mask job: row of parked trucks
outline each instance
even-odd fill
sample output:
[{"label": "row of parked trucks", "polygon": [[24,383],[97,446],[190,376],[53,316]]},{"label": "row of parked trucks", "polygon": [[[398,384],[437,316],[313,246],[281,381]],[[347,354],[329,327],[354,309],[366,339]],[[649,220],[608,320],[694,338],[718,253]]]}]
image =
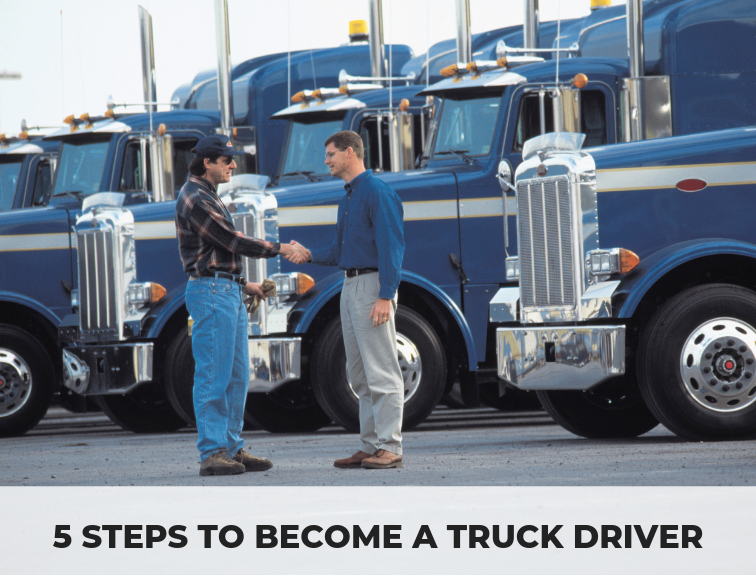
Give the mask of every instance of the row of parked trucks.
[{"label": "row of parked trucks", "polygon": [[[398,192],[404,204],[406,249],[397,316],[397,350],[405,381],[405,430],[422,422],[456,381],[467,404],[476,405],[483,389],[532,390],[556,421],[576,434],[593,437],[636,436],[661,422],[677,434],[696,439],[743,437],[756,431],[756,334],[755,251],[745,203],[755,182],[756,113],[748,104],[756,74],[747,59],[756,41],[756,6],[745,0],[629,0],[627,6],[605,7],[573,21],[538,23],[537,1],[526,0],[526,25],[470,36],[468,20],[460,19],[455,49],[446,41],[415,58],[407,46],[382,47],[379,2],[372,0],[370,40],[337,48],[257,58],[214,76],[205,74],[177,90],[175,111],[71,120],[71,126],[41,140],[59,145],[54,184],[46,206],[0,213],[0,434],[22,433],[37,424],[61,382],[66,393],[92,397],[117,424],[134,431],[169,431],[192,422],[192,355],[184,293],[186,279],[178,258],[173,218],[176,194],[186,177],[190,151],[199,138],[221,129],[248,153],[240,174],[221,190],[238,229],[250,235],[317,248],[331,243],[342,185],[329,176],[318,158],[327,135],[348,128],[364,137],[367,165]],[[246,261],[246,278],[274,278],[279,293],[249,317],[250,383],[246,412],[249,423],[270,431],[313,431],[333,421],[349,430],[358,429],[357,400],[348,383],[337,308],[343,273],[310,265],[296,267],[277,259]]]}]

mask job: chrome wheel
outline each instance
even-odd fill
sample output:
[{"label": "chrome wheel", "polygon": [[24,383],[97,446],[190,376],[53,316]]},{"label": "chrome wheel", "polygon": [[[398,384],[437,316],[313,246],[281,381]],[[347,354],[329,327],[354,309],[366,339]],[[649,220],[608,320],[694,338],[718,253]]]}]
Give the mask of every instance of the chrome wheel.
[{"label": "chrome wheel", "polygon": [[33,383],[29,367],[21,356],[8,349],[0,348],[0,417],[6,417],[19,411],[26,403],[30,396]]},{"label": "chrome wheel", "polygon": [[696,402],[709,410],[719,412],[731,412],[743,409],[756,402],[756,377],[756,330],[745,322],[730,318],[718,318],[704,323],[693,331],[683,346],[680,358],[680,368],[683,382],[688,393]]},{"label": "chrome wheel", "polygon": [[[417,346],[407,337],[397,332],[397,350],[398,362],[402,373],[404,385],[404,401],[407,402],[415,393],[419,387],[422,377],[422,361]],[[352,386],[351,382],[349,382],[350,389],[353,395],[357,397]]]}]

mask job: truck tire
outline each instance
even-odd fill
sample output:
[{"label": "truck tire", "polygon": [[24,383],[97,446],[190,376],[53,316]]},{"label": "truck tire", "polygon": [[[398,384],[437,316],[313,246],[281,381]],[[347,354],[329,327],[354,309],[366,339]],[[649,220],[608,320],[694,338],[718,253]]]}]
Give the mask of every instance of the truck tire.
[{"label": "truck tire", "polygon": [[0,437],[22,435],[34,427],[46,413],[54,393],[54,370],[52,362],[47,352],[41,344],[27,332],[13,326],[0,324]]},{"label": "truck tire", "polygon": [[[447,370],[445,353],[441,342],[430,324],[421,316],[412,310],[399,305],[396,314],[397,350],[404,380],[405,397],[402,430],[412,429],[424,421],[437,405],[445,390]],[[340,317],[333,318],[319,336],[313,351],[311,367],[311,374],[315,396],[325,412],[338,424],[351,432],[359,432],[359,401],[347,379],[346,368],[346,358]]]},{"label": "truck tire", "polygon": [[96,397],[96,402],[107,416],[115,423],[125,430],[137,433],[158,433],[173,432],[186,426],[186,422],[174,409],[169,402],[161,385],[156,383],[144,385],[125,395],[104,395]]},{"label": "truck tire", "polygon": [[[182,329],[174,339],[167,350],[164,370],[166,395],[173,408],[188,425],[194,425],[196,421],[193,402],[193,385],[195,366],[192,350],[191,339],[187,329]],[[244,421],[244,430],[258,429],[257,425],[250,419],[245,408]]]},{"label": "truck tire", "polygon": [[642,400],[632,373],[609,380],[590,391],[538,391],[537,396],[547,413],[560,425],[567,430],[579,436],[593,439],[626,438],[636,437],[649,431],[658,425],[657,420]]},{"label": "truck tire", "polygon": [[310,389],[305,387],[300,381],[288,383],[283,389],[268,394],[264,393],[248,393],[245,409],[245,422],[249,422],[258,428],[274,433],[294,433],[315,431],[331,423],[331,417],[326,414],[317,403]]},{"label": "truck tire", "polygon": [[193,400],[193,384],[195,364],[192,352],[191,338],[188,333],[188,329],[182,328],[168,347],[164,365],[164,374],[165,390],[168,400],[175,411],[187,424],[191,425],[195,423]]},{"label": "truck tire", "polygon": [[670,300],[656,312],[642,332],[638,355],[638,370],[641,393],[652,411],[663,424],[674,433],[691,440],[719,440],[748,438],[756,435],[756,293],[743,287],[724,284],[709,284],[688,289]]}]

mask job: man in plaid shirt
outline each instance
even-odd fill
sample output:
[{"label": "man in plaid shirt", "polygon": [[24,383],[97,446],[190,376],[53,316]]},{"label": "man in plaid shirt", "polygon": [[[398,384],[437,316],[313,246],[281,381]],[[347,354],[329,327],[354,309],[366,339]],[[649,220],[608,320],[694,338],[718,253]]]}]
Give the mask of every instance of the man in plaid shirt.
[{"label": "man in plaid shirt", "polygon": [[240,275],[243,268],[241,257],[270,258],[280,254],[295,263],[304,261],[304,249],[297,245],[274,243],[246,236],[234,229],[231,215],[217,194],[217,185],[230,181],[232,172],[237,166],[232,156],[244,153],[234,149],[229,138],[224,135],[211,135],[200,140],[193,151],[196,155],[189,168],[190,175],[180,192],[176,206],[176,223],[180,255],[186,273],[190,276],[186,290],[186,306],[193,319],[192,343],[195,366],[193,397],[201,464],[200,475],[226,475],[271,469],[270,460],[253,456],[244,450],[244,441],[240,435],[249,380],[249,365],[247,335],[247,315],[243,300],[244,294],[265,297],[258,283],[248,282]]}]

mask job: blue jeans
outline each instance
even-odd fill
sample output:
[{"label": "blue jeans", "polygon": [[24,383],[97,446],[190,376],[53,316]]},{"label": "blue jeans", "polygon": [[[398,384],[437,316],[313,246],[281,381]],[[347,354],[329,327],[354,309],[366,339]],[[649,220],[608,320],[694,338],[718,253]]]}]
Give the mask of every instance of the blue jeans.
[{"label": "blue jeans", "polygon": [[249,370],[247,324],[247,314],[243,301],[241,286],[231,280],[205,277],[189,279],[186,290],[186,306],[193,319],[192,344],[195,367],[193,397],[198,439],[197,445],[201,461],[221,449],[226,449],[230,458],[244,446],[244,441],[240,436],[244,422],[243,417],[249,381]]}]

